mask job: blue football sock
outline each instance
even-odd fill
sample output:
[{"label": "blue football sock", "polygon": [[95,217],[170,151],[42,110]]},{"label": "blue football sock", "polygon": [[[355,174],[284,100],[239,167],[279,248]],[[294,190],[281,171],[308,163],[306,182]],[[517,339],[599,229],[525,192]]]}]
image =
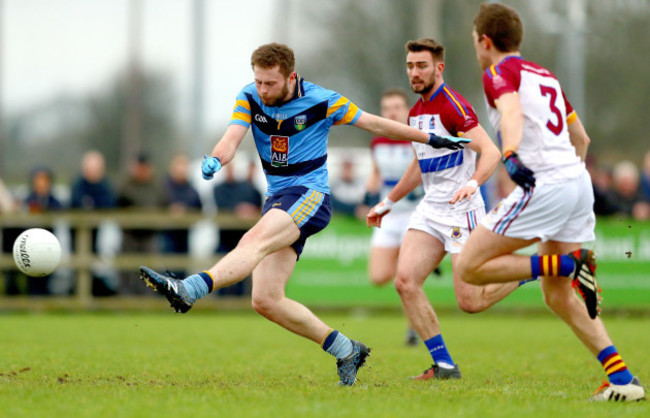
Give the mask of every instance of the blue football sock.
[{"label": "blue football sock", "polygon": [[183,280],[183,284],[189,296],[195,299],[199,299],[206,295],[212,291],[213,281],[209,274],[205,272],[200,273],[192,275]]},{"label": "blue football sock", "polygon": [[626,366],[621,357],[618,353],[614,345],[611,345],[601,351],[597,357],[603,366],[608,376],[610,383],[617,385],[625,385],[631,382],[633,378],[633,376]]},{"label": "blue football sock", "polygon": [[437,364],[440,366],[448,366],[453,367],[455,364],[452,359],[443,340],[442,336],[443,335],[439,334],[425,341],[424,342],[432,357],[435,364]]},{"label": "blue football sock", "polygon": [[335,330],[332,330],[327,336],[322,344],[323,350],[331,354],[337,358],[337,359],[341,359],[347,357],[351,354],[353,349],[351,340],[349,338]]}]

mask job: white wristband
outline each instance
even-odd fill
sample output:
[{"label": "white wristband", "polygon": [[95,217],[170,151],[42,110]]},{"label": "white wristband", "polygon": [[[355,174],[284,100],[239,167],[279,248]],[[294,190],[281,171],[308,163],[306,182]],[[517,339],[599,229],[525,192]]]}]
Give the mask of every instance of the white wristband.
[{"label": "white wristband", "polygon": [[470,179],[466,184],[465,186],[470,186],[476,189],[478,188],[478,182],[474,179]]},{"label": "white wristband", "polygon": [[391,210],[395,202],[387,198],[386,198],[382,201],[383,205],[375,209],[375,213],[379,215],[381,215],[390,210]]}]

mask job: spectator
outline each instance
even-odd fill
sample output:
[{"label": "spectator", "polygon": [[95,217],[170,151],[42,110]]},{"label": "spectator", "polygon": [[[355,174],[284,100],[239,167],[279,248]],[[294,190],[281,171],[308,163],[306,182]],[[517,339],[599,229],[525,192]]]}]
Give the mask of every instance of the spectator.
[{"label": "spectator", "polygon": [[[54,179],[52,171],[46,166],[37,167],[31,172],[30,179],[30,191],[25,201],[25,205],[30,213],[40,213],[59,210],[63,207],[58,199],[53,195],[52,191],[53,179]],[[50,294],[49,285],[52,276],[48,275],[43,277],[34,277],[27,280],[27,293],[31,295],[45,295]],[[51,228],[50,232],[55,232]]]},{"label": "spectator", "polygon": [[604,166],[599,166],[594,156],[588,155],[585,161],[587,169],[592,180],[592,186],[594,194],[594,214],[601,216],[606,216],[613,215],[618,210],[614,203],[615,199],[613,195],[613,180],[611,168]]},{"label": "spectator", "polygon": [[30,190],[29,194],[25,200],[25,203],[30,213],[39,213],[54,210],[59,210],[62,206],[58,199],[52,194],[53,174],[49,168],[45,167],[37,167],[32,172],[30,176]]},{"label": "spectator", "polygon": [[341,173],[338,179],[333,181],[330,186],[331,194],[330,196],[333,212],[357,217],[365,220],[365,216],[370,208],[364,204],[365,186],[363,182],[356,178],[354,163],[351,159],[344,159],[342,163]]},{"label": "spectator", "polygon": [[615,166],[613,176],[614,192],[613,197],[617,213],[635,218],[639,220],[646,220],[650,215],[650,210],[648,207],[648,203],[643,200],[642,194],[639,185],[639,172],[636,166],[630,161],[622,161]]},{"label": "spectator", "polygon": [[[164,202],[164,194],[154,175],[154,169],[147,154],[139,153],[130,165],[128,175],[123,181],[118,189],[117,206],[121,208],[129,209],[150,210],[163,208]],[[123,230],[122,241],[122,252],[127,253],[152,253],[159,250],[157,239],[158,235],[156,230],[136,228]],[[147,292],[139,283],[139,274],[134,271],[127,271],[120,274],[120,291],[133,294],[141,294]]]},{"label": "spectator", "polygon": [[[169,209],[170,213],[177,214],[181,214],[191,211],[200,211],[202,208],[200,197],[196,189],[189,183],[188,179],[189,165],[190,161],[188,156],[184,154],[176,154],[171,160],[168,169],[168,174],[164,181],[164,205]],[[188,232],[187,228],[168,230],[163,232],[163,252],[172,253],[188,254]],[[183,271],[174,272],[180,276],[185,276]]]},{"label": "spectator", "polygon": [[[70,208],[79,209],[90,211],[100,209],[111,209],[115,207],[116,197],[111,184],[106,176],[104,156],[98,151],[94,150],[85,153],[82,158],[81,165],[81,174],[74,182],[72,187]],[[95,269],[92,273],[92,293],[96,296],[106,296],[116,294],[117,280],[113,272],[105,269],[101,271]],[[93,228],[92,233],[92,253],[100,253],[105,250],[98,245],[100,231],[107,231],[107,226],[101,228]],[[76,248],[74,232],[72,238],[72,249]]]},{"label": "spectator", "polygon": [[76,208],[88,210],[99,209],[107,209],[115,207],[115,195],[112,187],[105,173],[105,161],[103,155],[97,151],[90,151],[83,155],[81,166],[81,174],[74,183],[72,187],[70,208]]},{"label": "spectator", "polygon": [[[254,184],[254,180],[257,169],[257,165],[253,160],[249,161],[247,174],[245,180],[238,180],[235,175],[235,167],[234,160],[224,167],[226,176],[225,181],[214,188],[214,198],[218,210],[230,212],[244,219],[254,219],[260,217],[263,200],[262,195]],[[244,226],[242,229],[220,229],[219,234],[220,238],[217,252],[224,255],[234,249],[241,238],[249,230]],[[217,294],[224,296],[241,296],[250,294],[250,276],[230,287],[219,289]]]}]

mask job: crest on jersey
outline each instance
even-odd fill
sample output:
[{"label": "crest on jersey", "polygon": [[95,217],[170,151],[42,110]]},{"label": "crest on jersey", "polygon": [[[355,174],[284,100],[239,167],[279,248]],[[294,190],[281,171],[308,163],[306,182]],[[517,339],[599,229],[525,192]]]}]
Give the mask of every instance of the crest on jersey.
[{"label": "crest on jersey", "polygon": [[289,137],[283,136],[277,136],[274,135],[270,136],[271,152],[271,165],[275,167],[284,167],[288,166],[289,141]]},{"label": "crest on jersey", "polygon": [[299,115],[294,118],[294,126],[296,130],[301,131],[306,127],[307,117],[306,115]]},{"label": "crest on jersey", "polygon": [[430,130],[434,130],[436,124],[434,115],[433,117],[432,115],[429,121],[429,128]]},{"label": "crest on jersey", "polygon": [[459,239],[462,235],[460,228],[461,227],[453,227],[451,233],[451,237],[454,239]]}]

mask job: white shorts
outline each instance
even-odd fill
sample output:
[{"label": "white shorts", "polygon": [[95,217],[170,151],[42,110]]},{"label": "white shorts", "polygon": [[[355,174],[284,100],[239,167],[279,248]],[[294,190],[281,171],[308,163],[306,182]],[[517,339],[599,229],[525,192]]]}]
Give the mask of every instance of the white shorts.
[{"label": "white shorts", "polygon": [[595,240],[595,216],[593,210],[594,199],[591,179],[585,170],[582,175],[576,178],[560,184],[547,184],[534,187],[531,191],[525,192],[521,187],[517,187],[511,194],[504,199],[484,218],[482,225],[496,233],[512,238],[529,239],[539,238],[543,241],[554,241],[572,243],[581,243]]},{"label": "white shorts", "polygon": [[407,210],[408,211],[390,212],[382,218],[381,228],[374,228],[373,234],[371,240],[371,247],[394,248],[399,248],[406,232],[408,228],[409,221],[413,211]]},{"label": "white shorts", "polygon": [[420,230],[431,235],[444,244],[445,251],[455,255],[460,252],[470,233],[478,224],[485,215],[485,210],[484,206],[465,212],[453,213],[442,216],[436,211],[429,207],[425,204],[421,203],[417,208],[411,217],[408,228],[413,229]]}]

